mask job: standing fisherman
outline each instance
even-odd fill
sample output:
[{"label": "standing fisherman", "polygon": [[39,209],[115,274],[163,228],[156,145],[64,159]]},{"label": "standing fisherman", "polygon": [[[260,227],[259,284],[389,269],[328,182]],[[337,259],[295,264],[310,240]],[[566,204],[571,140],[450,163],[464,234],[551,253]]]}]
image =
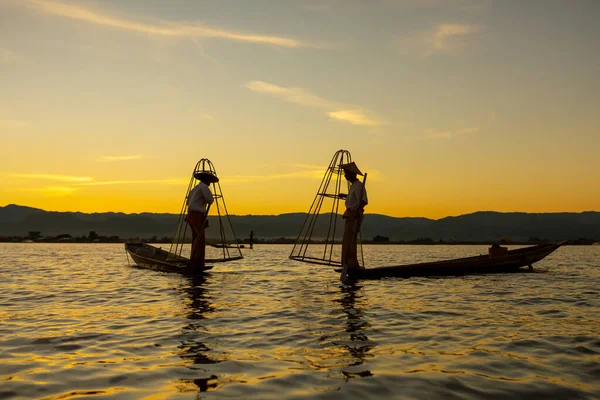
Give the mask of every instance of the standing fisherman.
[{"label": "standing fisherman", "polygon": [[214,199],[209,187],[211,183],[215,183],[220,180],[211,172],[207,171],[201,171],[194,174],[195,178],[202,181],[192,189],[189,194],[187,203],[188,209],[187,221],[191,228],[192,232],[192,245],[190,259],[187,267],[202,269],[205,267],[205,252],[206,238],[205,229],[208,224],[207,217],[210,206],[213,203]]},{"label": "standing fisherman", "polygon": [[351,163],[339,165],[344,171],[344,176],[351,184],[348,195],[346,196],[345,203],[346,209],[343,215],[345,222],[344,232],[342,246],[342,266],[352,269],[356,269],[361,268],[357,256],[357,238],[363,219],[364,208],[368,203],[367,194],[363,182],[357,179],[357,175],[363,175],[354,162],[349,162]]}]

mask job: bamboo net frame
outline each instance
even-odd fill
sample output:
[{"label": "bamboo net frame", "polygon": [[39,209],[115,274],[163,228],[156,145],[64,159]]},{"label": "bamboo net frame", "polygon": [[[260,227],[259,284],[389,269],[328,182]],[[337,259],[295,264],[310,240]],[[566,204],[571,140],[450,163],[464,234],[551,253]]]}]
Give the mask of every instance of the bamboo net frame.
[{"label": "bamboo net frame", "polygon": [[[341,149],[335,153],[326,171],[298,235],[289,258],[298,261],[316,264],[336,266],[341,266],[341,239],[344,229],[344,224],[340,214],[346,209],[343,203],[340,210],[340,200],[343,200],[349,191],[350,183],[345,180],[343,171],[340,165],[352,162],[350,151]],[[362,267],[364,265],[364,258],[360,231],[357,237],[357,250]]]},{"label": "bamboo net frame", "polygon": [[[210,187],[214,200],[211,209],[216,208],[217,212],[219,239],[219,243],[210,243],[214,247],[218,247],[222,250],[219,258],[206,259],[206,263],[226,262],[244,258],[228,213],[220,182],[213,182]],[[170,248],[169,253],[175,259],[181,256],[189,226],[186,220],[188,209],[187,203],[190,191],[200,182],[194,175],[200,172],[208,172],[218,177],[216,170],[213,164],[209,159],[203,158],[196,165],[192,173],[188,186],[179,217],[177,227]]]}]

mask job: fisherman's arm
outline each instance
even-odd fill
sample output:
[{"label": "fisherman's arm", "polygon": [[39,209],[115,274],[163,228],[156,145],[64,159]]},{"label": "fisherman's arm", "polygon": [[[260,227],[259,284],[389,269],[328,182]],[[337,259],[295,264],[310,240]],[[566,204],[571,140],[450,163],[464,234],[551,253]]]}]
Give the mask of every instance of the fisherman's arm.
[{"label": "fisherman's arm", "polygon": [[211,204],[214,202],[214,198],[208,186],[202,188],[202,196],[206,204],[210,205]]}]

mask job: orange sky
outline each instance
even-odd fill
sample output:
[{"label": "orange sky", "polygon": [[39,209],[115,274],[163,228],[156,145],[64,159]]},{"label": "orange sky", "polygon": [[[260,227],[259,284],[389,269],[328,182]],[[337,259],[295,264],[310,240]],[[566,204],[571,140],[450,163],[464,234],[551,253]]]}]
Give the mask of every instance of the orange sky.
[{"label": "orange sky", "polygon": [[0,1],[0,131],[2,147],[0,206],[12,203],[60,211],[179,212],[191,173],[198,159],[209,158],[216,166],[230,214],[276,214],[308,210],[331,156],[339,149],[347,149],[362,170],[368,172],[369,213],[437,218],[483,210],[537,212],[575,212],[599,209],[598,171],[600,82],[596,71],[600,62],[598,16],[599,2],[576,1],[579,7],[560,2],[529,1],[523,4],[477,0],[422,2],[405,0],[371,3],[328,1],[269,2],[265,1],[230,3],[181,0],[175,3],[22,0]]}]

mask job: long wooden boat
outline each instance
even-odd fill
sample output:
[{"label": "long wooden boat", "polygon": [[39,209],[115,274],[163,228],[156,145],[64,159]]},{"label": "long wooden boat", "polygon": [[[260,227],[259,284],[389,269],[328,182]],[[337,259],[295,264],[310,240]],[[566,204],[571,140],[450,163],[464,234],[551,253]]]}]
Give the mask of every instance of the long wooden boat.
[{"label": "long wooden boat", "polygon": [[186,273],[187,274],[200,274],[213,268],[210,264],[235,260],[243,258],[241,257],[236,257],[225,259],[206,259],[204,269],[192,268],[188,268],[187,265],[189,259],[185,257],[174,254],[162,249],[145,243],[131,242],[126,242],[125,247],[126,251],[136,264],[141,267],[163,271]]},{"label": "long wooden boat", "polygon": [[[456,276],[474,274],[518,272],[523,266],[532,269],[532,264],[539,261],[553,252],[565,242],[556,244],[544,244],[507,251],[505,255],[499,256],[482,255],[478,256],[457,259],[406,265],[388,266],[363,269],[347,269],[347,279],[377,279],[385,277],[401,277]],[[336,272],[342,272],[342,268],[336,268]]]}]

